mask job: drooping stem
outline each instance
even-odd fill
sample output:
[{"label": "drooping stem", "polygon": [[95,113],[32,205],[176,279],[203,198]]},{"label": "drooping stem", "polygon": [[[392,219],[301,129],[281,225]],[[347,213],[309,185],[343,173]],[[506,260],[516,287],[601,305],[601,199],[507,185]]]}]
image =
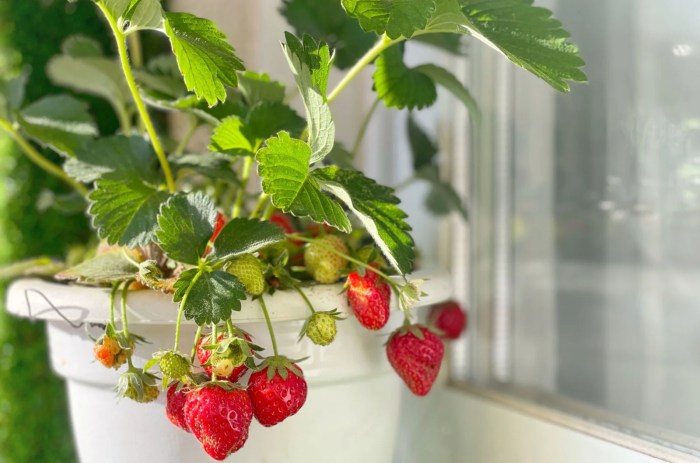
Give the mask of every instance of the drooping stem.
[{"label": "drooping stem", "polygon": [[244,163],[241,170],[241,182],[236,197],[232,213],[232,218],[239,217],[245,195],[245,191],[249,180],[253,164],[253,156],[249,156],[245,158]]},{"label": "drooping stem", "polygon": [[229,339],[234,337],[234,327],[232,322],[230,319],[226,322]]},{"label": "drooping stem", "polygon": [[104,4],[100,0],[97,4],[107,20],[114,35],[123,72],[129,89],[141,119],[149,136],[152,145],[163,171],[168,189],[171,193],[175,193],[175,185],[172,171],[164,150],[147,109],[140,94],[134,78],[128,53],[125,34],[121,30],[115,19]]},{"label": "drooping stem", "polygon": [[116,296],[117,291],[118,292],[121,282],[114,283],[114,285],[110,293],[109,306],[109,317],[110,323],[114,328],[115,326]]},{"label": "drooping stem", "polygon": [[88,192],[86,187],[69,176],[60,168],[47,159],[41,154],[7,121],[0,118],[0,128],[4,130],[17,144],[25,155],[34,163],[48,173],[57,177],[77,191],[83,196],[87,196]]},{"label": "drooping stem", "polygon": [[190,283],[187,288],[180,303],[180,305],[177,316],[175,337],[173,350],[177,351],[178,350],[181,327],[181,323],[182,319],[189,295],[191,291],[195,284],[202,275],[202,271],[198,271],[195,275]]},{"label": "drooping stem", "polygon": [[[218,343],[218,328],[217,323],[212,323],[212,344],[217,343]],[[212,368],[212,375],[211,377],[212,381],[216,381],[217,377],[216,372],[214,368]]]},{"label": "drooping stem", "polygon": [[297,284],[292,281],[290,281],[290,283],[295,290],[297,291],[304,301],[310,310],[312,314],[315,314],[316,312],[313,306],[308,298],[301,288]]},{"label": "drooping stem", "polygon": [[194,341],[190,357],[190,362],[193,363],[196,355],[197,345],[201,336],[203,330],[203,326],[198,326],[198,328],[196,332]]},{"label": "drooping stem", "polygon": [[378,106],[380,100],[378,97],[374,102],[366,115],[364,120],[359,130],[354,144],[351,152],[354,158],[358,152],[367,130],[370,122]]},{"label": "drooping stem", "polygon": [[258,299],[266,321],[267,326],[270,336],[274,354],[275,358],[278,356],[278,352],[276,340],[270,317],[262,295]]},{"label": "drooping stem", "polygon": [[383,51],[392,45],[400,42],[406,39],[401,38],[397,39],[391,39],[384,34],[380,38],[376,44],[369,50],[362,57],[347,73],[331,92],[327,95],[327,100],[330,104],[346,86],[368,65]]},{"label": "drooping stem", "polygon": [[194,134],[199,126],[196,117],[191,116],[189,122],[189,126],[186,132],[178,144],[176,148],[173,153],[173,156],[179,156],[183,154],[189,143]]},{"label": "drooping stem", "polygon": [[262,217],[263,220],[269,220],[276,209],[272,203],[272,201],[268,202]]},{"label": "drooping stem", "polygon": [[124,283],[122,288],[121,307],[122,329],[124,335],[128,340],[129,336],[128,324],[127,313],[127,302],[129,287],[135,280],[131,279]]}]

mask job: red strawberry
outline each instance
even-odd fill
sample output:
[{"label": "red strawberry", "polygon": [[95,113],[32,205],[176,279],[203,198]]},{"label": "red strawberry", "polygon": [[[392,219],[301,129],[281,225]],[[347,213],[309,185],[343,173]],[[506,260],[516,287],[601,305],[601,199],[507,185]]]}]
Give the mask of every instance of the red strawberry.
[{"label": "red strawberry", "polygon": [[429,316],[430,324],[439,330],[444,338],[451,340],[457,339],[467,326],[467,314],[457,302],[453,301],[448,301],[434,306],[431,311]]},{"label": "red strawberry", "polygon": [[206,453],[216,460],[222,461],[229,455],[240,449],[246,442],[253,414],[251,400],[244,389],[232,389],[228,390],[215,385],[211,385],[203,388],[194,390],[186,394],[186,401],[184,409],[186,424],[202,445]]},{"label": "red strawberry", "polygon": [[178,384],[174,383],[168,390],[166,404],[166,414],[170,422],[176,426],[190,433],[190,430],[186,422],[184,410],[189,390],[187,387],[183,387],[178,391]]},{"label": "red strawberry", "polygon": [[387,356],[391,365],[413,393],[418,396],[424,396],[428,394],[439,372],[444,352],[444,346],[442,340],[435,334],[424,326],[418,325],[412,325],[396,330],[391,336],[387,344]]},{"label": "red strawberry", "polygon": [[371,330],[378,330],[385,326],[389,319],[390,311],[391,290],[388,284],[384,281],[375,273],[370,270],[366,270],[364,277],[355,272],[349,274],[347,280],[347,295],[348,301],[355,315],[360,323],[365,327]]},{"label": "red strawberry", "polygon": [[267,366],[251,375],[248,384],[248,390],[253,406],[254,415],[263,426],[269,427],[277,424],[298,412],[306,401],[307,391],[307,384],[299,367],[283,357],[271,357],[266,360]]},{"label": "red strawberry", "polygon": [[[196,351],[197,357],[200,363],[209,377],[211,378],[212,374],[212,365],[205,365],[211,358],[213,350],[204,349],[204,346],[211,344],[211,335],[203,336],[198,340]],[[248,368],[244,363],[233,368],[230,374],[225,377],[219,377],[218,380],[225,380],[234,383],[244,375]],[[218,343],[225,339],[225,335],[223,333],[218,335]],[[249,336],[244,334],[246,340],[250,341],[251,339]]]}]

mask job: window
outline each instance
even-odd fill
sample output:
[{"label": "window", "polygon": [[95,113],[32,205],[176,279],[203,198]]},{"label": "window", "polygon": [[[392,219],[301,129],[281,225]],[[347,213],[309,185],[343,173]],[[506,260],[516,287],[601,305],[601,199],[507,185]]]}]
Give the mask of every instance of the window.
[{"label": "window", "polygon": [[575,87],[570,95],[558,95],[520,70],[512,71],[491,51],[474,50],[474,90],[486,113],[472,161],[472,300],[477,312],[471,333],[469,372],[457,374],[512,394],[585,413],[619,429],[700,455],[700,224],[700,94],[697,89],[700,72],[700,9],[694,0],[560,0],[551,6],[581,47],[591,83]]}]

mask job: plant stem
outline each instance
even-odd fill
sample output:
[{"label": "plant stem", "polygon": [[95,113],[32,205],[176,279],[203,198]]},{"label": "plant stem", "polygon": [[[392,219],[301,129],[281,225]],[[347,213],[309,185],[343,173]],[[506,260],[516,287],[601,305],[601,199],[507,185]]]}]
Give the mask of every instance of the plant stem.
[{"label": "plant stem", "polygon": [[269,197],[266,193],[261,193],[261,194],[256,205],[254,209],[250,215],[250,218],[256,218],[259,216]]},{"label": "plant stem", "polygon": [[238,190],[234,204],[232,212],[232,218],[237,218],[240,214],[241,208],[242,206],[246,188],[249,180],[253,164],[253,156],[247,156],[244,161],[241,172],[241,183]]},{"label": "plant stem", "polygon": [[175,192],[175,186],[172,171],[161,143],[147,109],[141,97],[136,83],[134,79],[128,53],[126,42],[126,37],[120,29],[115,19],[111,14],[103,3],[100,0],[97,4],[107,20],[114,35],[123,72],[132,97],[135,103],[141,119],[145,127],[156,155],[163,170],[168,190],[171,194]]},{"label": "plant stem", "polygon": [[190,358],[190,362],[193,363],[196,355],[196,351],[198,342],[201,336],[203,330],[203,326],[198,326],[198,328],[195,335],[195,338],[191,352]]},{"label": "plant stem", "polygon": [[[212,344],[217,343],[218,343],[218,328],[217,323],[212,323]],[[217,376],[215,371],[213,367],[212,369],[211,378],[214,383],[217,379]]]},{"label": "plant stem", "polygon": [[269,220],[276,209],[272,203],[273,202],[268,202],[262,217],[263,220]]},{"label": "plant stem", "polygon": [[110,293],[109,306],[109,314],[110,324],[115,328],[115,318],[116,294],[119,288],[121,282],[114,283],[114,285]]},{"label": "plant stem", "polygon": [[191,116],[189,122],[189,126],[187,131],[177,146],[173,153],[173,156],[179,156],[183,154],[189,142],[199,126],[199,125],[195,116]]},{"label": "plant stem", "polygon": [[173,350],[177,351],[178,350],[181,327],[182,314],[183,315],[187,300],[190,293],[195,284],[202,275],[201,269],[193,278],[185,292],[181,301],[177,316],[175,338]]},{"label": "plant stem", "polygon": [[290,281],[291,286],[296,290],[305,302],[308,307],[312,313],[313,314],[317,313],[316,312],[313,306],[308,298],[301,288],[295,283]]},{"label": "plant stem", "polygon": [[0,118],[0,126],[17,144],[26,156],[35,164],[47,172],[57,177],[76,190],[83,196],[87,196],[88,192],[87,188],[83,185],[70,177],[60,168],[47,159],[38,151],[6,120]]},{"label": "plant stem", "polygon": [[359,73],[362,69],[372,62],[384,50],[394,44],[402,41],[406,39],[401,38],[393,40],[384,34],[383,34],[375,45],[369,50],[362,57],[348,72],[344,77],[328,95],[327,98],[328,103],[331,103],[338,95]]},{"label": "plant stem", "polygon": [[135,280],[131,279],[124,283],[124,286],[122,287],[121,310],[122,326],[122,330],[127,340],[129,337],[128,323],[127,316],[127,305],[126,305],[128,294],[129,287]]},{"label": "plant stem", "polygon": [[353,157],[354,158],[358,152],[367,130],[370,122],[378,106],[381,99],[377,98],[372,105],[367,114],[359,130],[354,144],[351,152]]},{"label": "plant stem", "polygon": [[228,333],[229,338],[233,338],[234,336],[234,327],[232,322],[230,319],[226,322]]},{"label": "plant stem", "polygon": [[276,357],[278,356],[278,352],[276,340],[274,332],[268,311],[262,295],[258,299],[266,321],[267,326],[270,336],[272,344],[274,355]]}]

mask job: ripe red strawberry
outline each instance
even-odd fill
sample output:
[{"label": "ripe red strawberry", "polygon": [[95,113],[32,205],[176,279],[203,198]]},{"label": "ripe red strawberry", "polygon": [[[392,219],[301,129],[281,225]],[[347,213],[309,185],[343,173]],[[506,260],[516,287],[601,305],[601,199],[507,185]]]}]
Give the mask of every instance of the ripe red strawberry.
[{"label": "ripe red strawberry", "polygon": [[458,338],[467,326],[467,314],[457,302],[453,301],[448,301],[434,306],[431,310],[429,318],[430,324],[436,328],[441,332],[443,338],[453,340]]},{"label": "ripe red strawberry", "polygon": [[248,384],[248,392],[252,402],[254,414],[258,421],[264,426],[269,427],[277,424],[298,412],[306,401],[307,391],[307,384],[299,367],[284,357],[272,357],[265,360],[264,368],[251,375]]},{"label": "ripe red strawberry", "polygon": [[355,315],[360,323],[365,327],[371,330],[378,330],[384,327],[388,321],[390,316],[391,287],[375,273],[370,270],[366,270],[364,277],[355,272],[349,274],[347,280],[347,295],[348,301]]},{"label": "ripe red strawberry", "polygon": [[[208,376],[212,376],[213,365],[205,365],[210,359],[214,351],[203,348],[211,343],[211,334],[200,338],[197,344],[196,353],[198,359]],[[244,375],[248,368],[245,364],[238,364],[230,368],[227,366],[221,366],[227,370],[231,370],[229,374],[222,377],[220,376],[222,372],[218,370],[217,374],[219,380],[225,380],[234,383]],[[226,336],[223,333],[218,335],[218,342],[224,340]],[[249,336],[244,334],[246,340],[250,341],[252,339]]]},{"label": "ripe red strawberry", "polygon": [[241,448],[247,440],[253,414],[251,400],[245,390],[239,389],[232,389],[228,390],[215,385],[211,385],[203,388],[194,390],[186,394],[186,401],[184,409],[186,423],[191,431],[200,442],[205,452],[213,458],[220,461]]},{"label": "ripe red strawberry", "polygon": [[393,368],[415,395],[422,396],[428,394],[439,372],[444,352],[444,346],[441,339],[435,334],[424,326],[418,325],[412,325],[400,328],[392,334],[387,344],[386,350],[388,359]]},{"label": "ripe red strawberry", "polygon": [[168,390],[166,404],[166,414],[169,421],[178,427],[190,433],[190,430],[186,422],[184,410],[189,390],[187,387],[183,387],[178,391],[178,384],[174,383]]}]

